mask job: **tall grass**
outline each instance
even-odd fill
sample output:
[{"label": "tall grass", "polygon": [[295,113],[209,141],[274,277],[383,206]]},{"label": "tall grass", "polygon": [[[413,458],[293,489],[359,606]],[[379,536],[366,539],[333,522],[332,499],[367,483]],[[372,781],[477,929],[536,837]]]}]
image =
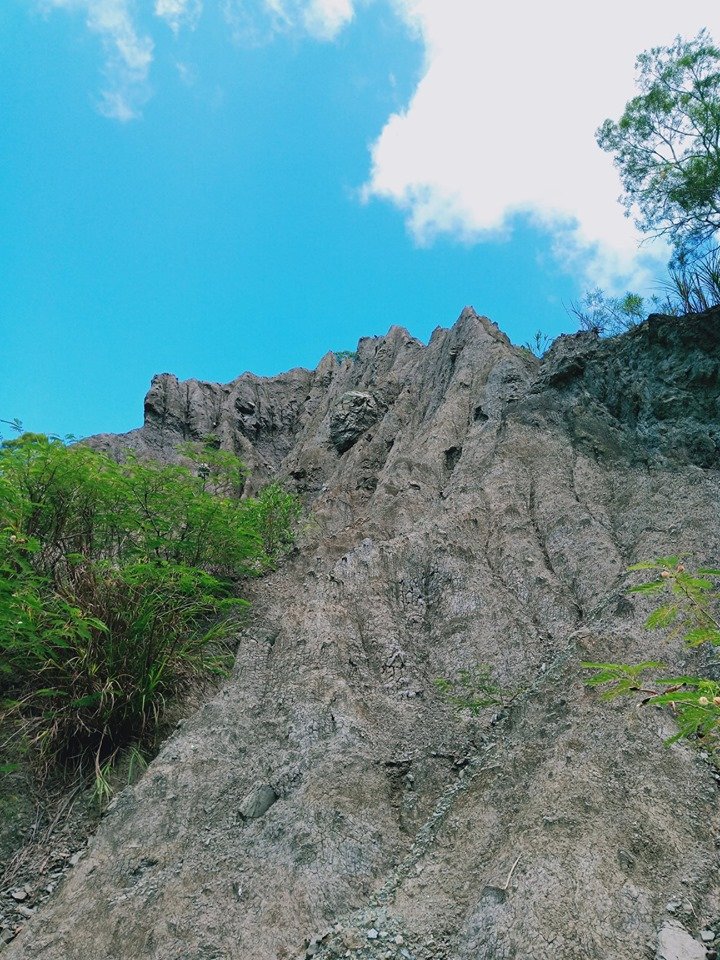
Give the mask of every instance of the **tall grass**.
[{"label": "tall grass", "polygon": [[691,264],[680,262],[671,265],[669,270],[670,280],[664,285],[665,303],[669,308],[668,312],[678,315],[702,312],[713,307],[720,305],[720,249],[714,249],[699,260]]},{"label": "tall grass", "polygon": [[129,460],[121,465],[94,450],[38,435],[27,434],[0,447],[0,718],[21,731],[41,774],[60,765],[94,769],[99,774],[124,746],[152,739],[168,703],[200,675],[223,672],[230,663],[227,642],[245,602],[236,596],[238,579],[270,569],[290,543],[299,509],[297,500],[274,485],[255,499],[238,497],[243,469],[236,457],[221,451],[201,450],[201,470]]}]

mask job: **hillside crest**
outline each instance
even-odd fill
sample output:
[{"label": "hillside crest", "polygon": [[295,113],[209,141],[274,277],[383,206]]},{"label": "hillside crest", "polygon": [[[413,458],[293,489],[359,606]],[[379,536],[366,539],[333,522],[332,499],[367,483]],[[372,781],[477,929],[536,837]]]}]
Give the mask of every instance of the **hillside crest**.
[{"label": "hillside crest", "polygon": [[[588,333],[560,338],[541,362],[515,346],[489,321],[467,307],[453,328],[436,330],[426,347],[400,327],[360,341],[356,357],[339,362],[329,353],[314,371],[296,369],[266,380],[247,373],[224,385],[156,376],[146,399],[144,427],[120,437],[100,436],[89,441],[120,456],[127,449],[170,460],[179,441],[208,438],[238,452],[251,468],[249,490],[276,476],[302,495],[309,516],[296,551],[279,571],[253,585],[253,616],[240,637],[233,679],[174,733],[138,784],[122,793],[69,880],[7,951],[8,960],[241,960],[364,958],[403,960],[638,960],[642,956],[691,960],[704,956],[699,930],[720,916],[716,839],[720,834],[717,790],[711,769],[686,745],[661,750],[673,722],[666,713],[639,716],[629,702],[610,709],[583,686],[580,659],[632,661],[657,657],[657,637],[644,631],[645,605],[627,599],[626,565],[668,552],[688,551],[707,563],[720,559],[720,310],[678,319],[655,315],[624,337],[602,340]],[[510,711],[461,716],[442,699],[433,680],[485,664],[501,684],[524,691]]]}]

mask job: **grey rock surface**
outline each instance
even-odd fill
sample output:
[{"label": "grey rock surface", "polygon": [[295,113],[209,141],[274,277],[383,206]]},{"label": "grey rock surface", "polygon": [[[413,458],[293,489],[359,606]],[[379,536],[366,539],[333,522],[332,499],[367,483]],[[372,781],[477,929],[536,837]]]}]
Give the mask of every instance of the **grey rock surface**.
[{"label": "grey rock surface", "polygon": [[277,800],[278,796],[272,786],[265,784],[253,790],[244,798],[239,807],[239,814],[244,819],[255,819],[264,815]]},{"label": "grey rock surface", "polygon": [[675,921],[669,921],[662,925],[660,933],[657,954],[657,960],[705,960],[706,956],[705,948],[694,938],[688,932],[684,927]]},{"label": "grey rock surface", "polygon": [[[247,374],[228,385],[181,383],[167,374],[153,380],[143,428],[123,437],[97,437],[91,442],[121,457],[125,449],[173,460],[177,442],[210,434],[244,457],[253,470],[248,490],[276,475],[302,494],[310,516],[297,551],[275,575],[253,585],[254,618],[240,639],[234,678],[172,736],[135,788],[124,790],[73,872],[4,953],[8,960],[290,960],[308,957],[404,958],[413,960],[641,960],[669,943],[667,904],[673,903],[692,941],[720,915],[719,808],[714,774],[698,753],[681,744],[663,748],[673,722],[665,712],[639,712],[630,700],[605,704],[582,684],[581,659],[633,661],[657,656],[658,636],[643,630],[647,601],[626,598],[626,565],[670,551],[688,551],[706,563],[720,559],[719,456],[720,311],[679,320],[655,316],[625,337],[603,341],[586,334],[562,338],[541,363],[513,346],[494,325],[467,308],[452,329],[437,329],[426,347],[401,328],[359,343],[357,358],[264,380]],[[524,689],[511,711],[468,718],[450,709],[433,680],[474,664],[490,665],[501,684]],[[374,414],[341,453],[334,439],[350,394],[373,397]],[[242,813],[263,783],[278,797],[259,817]],[[692,651],[672,666],[696,670],[704,654]]]},{"label": "grey rock surface", "polygon": [[378,421],[380,414],[380,409],[375,399],[371,394],[359,391],[349,391],[340,397],[330,414],[330,439],[339,453],[343,453],[356,443],[364,433]]}]

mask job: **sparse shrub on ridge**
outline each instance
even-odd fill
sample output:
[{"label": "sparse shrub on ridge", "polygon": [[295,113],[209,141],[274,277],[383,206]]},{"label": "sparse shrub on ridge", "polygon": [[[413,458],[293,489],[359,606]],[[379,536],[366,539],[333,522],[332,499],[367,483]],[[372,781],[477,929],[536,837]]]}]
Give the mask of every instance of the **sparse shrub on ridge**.
[{"label": "sparse shrub on ridge", "polygon": [[527,351],[538,359],[542,358],[552,345],[554,339],[547,334],[545,334],[542,330],[538,330],[531,338],[521,345],[521,349]]},{"label": "sparse shrub on ridge", "polygon": [[566,311],[578,322],[579,330],[596,332],[600,335],[611,336],[626,332],[642,322],[646,317],[647,312],[645,298],[630,292],[621,297],[614,297],[606,294],[600,287],[585,293],[580,301],[572,302]]},{"label": "sparse shrub on ridge", "polygon": [[571,302],[566,311],[577,321],[580,330],[597,332],[600,336],[614,336],[627,332],[643,322],[651,312],[678,317],[693,313],[699,313],[720,305],[720,250],[713,250],[689,263],[681,257],[671,261],[668,270],[668,279],[660,284],[661,294],[646,298],[630,291],[621,297],[610,296],[600,288],[588,292],[578,301]]},{"label": "sparse shrub on ridge", "polygon": [[720,305],[720,249],[714,249],[688,263],[684,257],[677,257],[669,266],[669,281],[664,285],[665,297],[658,302],[659,311],[674,315],[678,315],[701,312]]},{"label": "sparse shrub on ridge", "polygon": [[0,715],[28,745],[40,773],[67,764],[84,769],[94,767],[99,779],[113,757],[130,744],[151,740],[167,704],[200,675],[225,672],[232,659],[226,641],[245,602],[236,596],[238,579],[270,570],[292,541],[299,502],[275,484],[255,498],[238,498],[246,470],[234,455],[206,448],[195,450],[197,462],[207,465],[196,474],[186,467],[129,459],[121,464],[94,450],[34,433],[0,444]]}]

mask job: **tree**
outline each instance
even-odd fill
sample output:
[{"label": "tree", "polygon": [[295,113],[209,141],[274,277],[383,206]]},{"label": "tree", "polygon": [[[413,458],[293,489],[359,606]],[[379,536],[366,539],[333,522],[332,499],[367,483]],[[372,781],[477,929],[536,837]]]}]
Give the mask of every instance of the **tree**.
[{"label": "tree", "polygon": [[615,155],[625,194],[620,200],[641,231],[650,235],[668,237],[680,262],[696,259],[713,246],[720,228],[720,49],[714,45],[708,31],[702,30],[695,38],[687,41],[678,36],[671,46],[654,48],[639,55],[637,62],[639,94],[629,101],[619,121],[606,119],[595,135],[601,148]]}]

